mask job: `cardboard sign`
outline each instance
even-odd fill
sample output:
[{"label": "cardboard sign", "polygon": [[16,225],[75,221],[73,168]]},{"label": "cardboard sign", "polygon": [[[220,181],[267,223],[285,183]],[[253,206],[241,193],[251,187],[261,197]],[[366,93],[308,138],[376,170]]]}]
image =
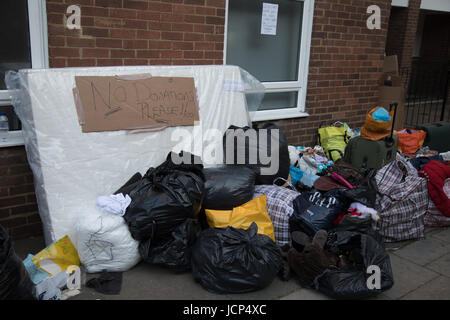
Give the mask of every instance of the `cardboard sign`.
[{"label": "cardboard sign", "polygon": [[390,56],[386,56],[384,60],[383,67],[383,73],[392,73],[396,75],[398,75],[399,70],[398,69],[398,60],[397,55],[394,55]]},{"label": "cardboard sign", "polygon": [[76,86],[74,94],[80,124],[83,132],[111,131],[127,129],[164,128],[170,126],[189,126],[199,119],[197,98],[194,78],[170,77],[153,77],[147,73],[143,75],[117,76],[79,76],[75,77]]},{"label": "cardboard sign", "polygon": [[[395,130],[399,130],[403,129],[404,125],[405,117],[405,93],[402,84],[402,79],[398,73],[398,60],[396,55],[391,56],[386,56],[384,61],[383,68],[383,72],[380,77],[378,82],[379,86],[379,95],[378,106],[383,106],[387,110],[389,110],[390,104],[394,102],[398,102],[397,112],[394,127]],[[391,85],[385,85],[387,81]]]}]

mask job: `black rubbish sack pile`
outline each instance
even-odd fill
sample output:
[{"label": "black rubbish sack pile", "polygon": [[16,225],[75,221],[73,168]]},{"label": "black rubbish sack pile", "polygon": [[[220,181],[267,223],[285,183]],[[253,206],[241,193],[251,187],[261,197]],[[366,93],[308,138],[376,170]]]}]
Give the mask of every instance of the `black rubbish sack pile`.
[{"label": "black rubbish sack pile", "polygon": [[230,126],[224,134],[223,139],[224,160],[227,165],[244,165],[253,169],[257,172],[256,185],[271,185],[275,183],[278,185],[284,185],[283,181],[288,179],[290,167],[290,161],[287,140],[278,127],[274,124],[270,123],[266,123],[260,128]]},{"label": "black rubbish sack pile", "polygon": [[23,263],[16,254],[13,247],[11,239],[5,229],[0,224],[0,300],[36,300],[35,293],[35,287],[28,274]]},{"label": "black rubbish sack pile", "polygon": [[343,189],[334,189],[323,194],[316,190],[303,193],[295,199],[293,203],[294,211],[292,215],[289,219],[289,224],[290,232],[301,231],[305,233],[309,236],[314,236],[318,230],[329,230],[334,227],[333,223],[343,211],[347,210],[349,204]]},{"label": "black rubbish sack pile", "polygon": [[192,252],[192,272],[195,280],[205,289],[214,293],[242,293],[254,291],[267,287],[277,275],[282,267],[283,261],[280,249],[268,236],[257,233],[258,228],[255,222],[247,230],[230,227],[224,228],[213,228],[204,230],[198,238]]},{"label": "black rubbish sack pile", "polygon": [[198,157],[186,152],[180,152],[179,154],[169,153],[165,162],[156,168],[150,168],[130,193],[132,201],[125,214],[124,218],[134,239],[140,241],[140,253],[144,261],[161,265],[181,271],[188,270],[190,266],[188,249],[193,243],[196,236],[196,225],[188,219],[196,219],[201,208],[204,195],[204,184],[203,165]]},{"label": "black rubbish sack pile", "polygon": [[252,200],[255,185],[256,173],[254,170],[243,166],[222,166],[224,167],[212,168],[206,168],[203,170],[205,177],[205,196],[203,206],[205,209],[220,210],[230,210]]},{"label": "black rubbish sack pile", "polygon": [[172,233],[170,238],[154,242],[150,239],[139,243],[139,252],[144,261],[151,264],[161,265],[179,272],[188,271],[191,266],[191,251],[197,237],[196,223],[194,219],[187,219],[177,227]]},{"label": "black rubbish sack pile", "polygon": [[[329,234],[329,239],[326,245],[329,251],[340,257],[340,260],[343,265],[336,269],[328,269],[320,275],[314,281],[314,285],[315,289],[327,295],[337,299],[361,299],[375,296],[391,288],[394,284],[389,255],[385,250],[383,243],[378,241],[370,234],[348,231],[334,231]],[[378,282],[376,272],[381,272]]]},{"label": "black rubbish sack pile", "polygon": [[320,230],[311,238],[299,231],[292,233],[293,245],[289,250],[287,258],[289,266],[298,279],[302,286],[317,290],[335,299],[361,299],[373,297],[391,288],[394,283],[389,254],[385,250],[383,237],[372,228],[370,218],[362,219],[346,216],[339,225],[328,232],[324,230]]}]

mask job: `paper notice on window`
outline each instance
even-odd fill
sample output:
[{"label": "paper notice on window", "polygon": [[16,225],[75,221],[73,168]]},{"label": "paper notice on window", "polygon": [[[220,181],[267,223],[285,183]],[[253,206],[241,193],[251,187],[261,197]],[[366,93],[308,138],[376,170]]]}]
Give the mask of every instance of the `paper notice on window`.
[{"label": "paper notice on window", "polygon": [[278,10],[278,4],[267,3],[263,3],[262,17],[261,26],[261,34],[266,35],[276,35],[277,24]]}]

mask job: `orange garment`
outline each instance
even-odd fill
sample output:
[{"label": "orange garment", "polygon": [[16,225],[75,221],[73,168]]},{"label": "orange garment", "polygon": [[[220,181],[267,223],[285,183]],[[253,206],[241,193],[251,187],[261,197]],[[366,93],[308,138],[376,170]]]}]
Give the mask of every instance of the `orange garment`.
[{"label": "orange garment", "polygon": [[382,108],[380,105],[370,110],[367,114],[365,122],[361,129],[361,137],[366,139],[375,141],[383,139],[385,137],[389,136],[391,132],[392,122],[394,112],[390,110],[389,114],[391,117],[391,121],[378,121],[374,119],[372,115],[377,109]]}]

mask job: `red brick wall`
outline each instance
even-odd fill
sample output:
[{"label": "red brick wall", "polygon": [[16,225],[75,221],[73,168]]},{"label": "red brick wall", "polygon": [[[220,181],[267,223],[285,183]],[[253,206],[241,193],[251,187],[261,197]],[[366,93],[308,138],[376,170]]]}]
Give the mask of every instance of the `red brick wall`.
[{"label": "red brick wall", "polygon": [[[223,64],[223,48],[225,13],[225,0],[165,0],[159,1],[142,0],[47,0],[50,67],[82,66],[149,65],[184,65]],[[81,5],[81,30],[70,30],[65,27],[65,21],[70,14],[66,14],[67,7],[73,4]]]},{"label": "red brick wall", "polygon": [[33,176],[27,161],[25,149],[22,145],[18,147],[0,148],[0,223],[9,233],[13,239],[18,239],[42,234],[42,225],[39,216],[34,191]]},{"label": "red brick wall", "polygon": [[405,31],[405,35],[403,40],[401,58],[399,64],[401,69],[410,68],[411,66],[412,58],[415,42],[417,31],[418,21],[420,13],[420,6],[421,0],[409,0],[409,6],[407,9],[407,17],[405,23],[406,28]]},{"label": "red brick wall", "polygon": [[401,64],[403,44],[406,30],[408,8],[400,7],[392,7],[390,15],[388,32],[387,36],[386,45],[386,55],[398,55],[399,64]]},{"label": "red brick wall", "polygon": [[[50,67],[80,66],[211,64],[222,64],[224,35],[225,0],[63,0],[47,0]],[[276,121],[291,144],[308,146],[316,143],[317,129],[321,122],[346,121],[353,129],[361,126],[368,110],[376,105],[378,97],[377,80],[380,76],[386,40],[390,9],[390,1],[382,0],[316,0],[315,5],[306,107],[309,117]],[[31,175],[27,167],[23,148],[0,149],[1,167],[8,175],[1,185],[0,222],[18,235],[37,228],[36,208],[31,185]],[[65,28],[66,8],[73,4],[80,4],[82,30],[69,30]],[[369,30],[366,26],[368,6],[375,4],[381,7],[381,30]],[[22,166],[25,173],[17,174],[14,168]],[[16,156],[22,161],[11,161]],[[24,192],[15,197],[16,192]]]},{"label": "red brick wall", "polygon": [[[290,143],[297,145],[315,145],[317,140],[317,129],[322,122],[346,121],[353,128],[358,128],[363,124],[367,111],[376,105],[378,98],[378,90],[377,81],[380,76],[384,54],[390,9],[390,1],[380,0],[316,0],[313,26],[306,108],[310,116],[305,118],[282,120],[277,122],[288,139]],[[365,24],[369,16],[366,12],[369,5],[378,5],[381,9],[381,30],[369,30]]]}]

